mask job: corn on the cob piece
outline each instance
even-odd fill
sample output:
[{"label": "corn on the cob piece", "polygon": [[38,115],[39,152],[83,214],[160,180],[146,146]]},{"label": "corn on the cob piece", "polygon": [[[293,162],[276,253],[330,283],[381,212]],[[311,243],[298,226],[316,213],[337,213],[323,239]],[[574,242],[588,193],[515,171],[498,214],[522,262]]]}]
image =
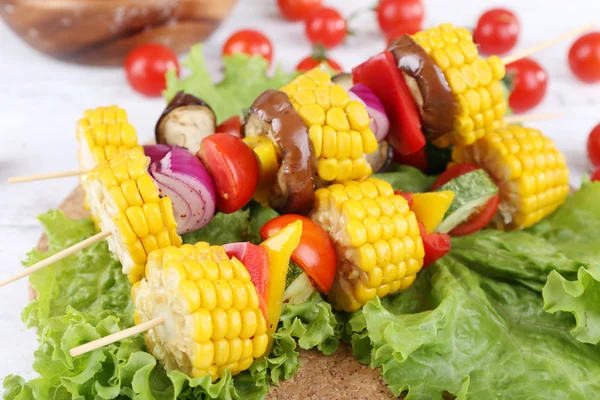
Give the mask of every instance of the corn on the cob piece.
[{"label": "corn on the cob piece", "polygon": [[446,79],[455,97],[456,111],[454,117],[453,130],[433,142],[440,147],[447,147],[451,145],[466,145],[471,144],[488,133],[500,127],[507,107],[500,81],[505,76],[505,67],[500,58],[494,56],[484,59],[479,56],[477,48],[470,32],[463,28],[457,28],[450,24],[444,24],[412,35],[413,40],[425,50],[443,72]]},{"label": "corn on the cob piece", "polygon": [[145,338],[148,349],[168,370],[179,370],[193,377],[209,374],[215,381],[225,369],[235,374],[250,367],[253,361],[265,354],[268,342],[266,319],[259,307],[258,295],[245,266],[235,258],[229,259],[224,249],[219,246],[211,246],[207,243],[200,242],[195,245],[186,245],[156,250],[150,254],[146,268],[146,278],[132,287],[132,296],[136,309],[134,316],[135,323],[139,324],[157,318],[164,318],[164,324],[147,332]]},{"label": "corn on the cob piece", "polygon": [[456,146],[453,150],[453,161],[457,163],[472,163],[480,166],[488,172],[499,186],[501,198],[498,213],[493,221],[497,227],[503,229],[519,229],[531,226],[556,210],[565,201],[569,191],[568,178],[569,174],[563,154],[556,149],[552,140],[546,137],[538,130],[517,125],[510,125],[490,133],[470,146]]},{"label": "corn on the cob piece", "polygon": [[[128,122],[126,111],[113,105],[109,107],[99,107],[93,110],[86,110],[82,119],[78,121],[76,133],[79,145],[78,156],[81,170],[88,171],[104,161],[112,159],[117,155],[139,146],[136,131]],[[85,193],[84,208],[89,209],[89,200],[87,182],[87,176],[84,174],[80,176],[80,181]]]},{"label": "corn on the cob piece", "polygon": [[372,174],[372,170],[364,155],[372,153],[377,150],[377,140],[370,128],[370,118],[364,105],[359,101],[351,100],[349,94],[339,85],[332,83],[328,73],[316,68],[298,77],[289,84],[280,89],[288,95],[290,101],[307,126],[317,161],[317,174],[324,182],[344,182],[350,180],[359,180]]},{"label": "corn on the cob piece", "polygon": [[158,187],[148,173],[149,158],[145,156],[142,148],[135,148],[128,152],[117,156],[110,161],[106,161],[90,171],[88,179],[92,213],[97,219],[101,231],[113,233],[107,239],[110,251],[120,260],[124,272],[133,284],[143,277],[148,254],[154,250],[181,244],[181,239],[176,232],[177,226],[170,197],[159,197]]},{"label": "corn on the cob piece", "polygon": [[409,287],[416,278],[416,273],[423,267],[424,249],[416,217],[403,197],[395,194],[390,184],[378,179],[370,178],[360,182],[348,182],[344,184],[335,184],[317,191],[315,206],[310,218],[316,222],[329,234],[335,245],[338,258],[337,274],[329,294],[328,299],[335,308],[354,312],[376,296],[382,297]]}]

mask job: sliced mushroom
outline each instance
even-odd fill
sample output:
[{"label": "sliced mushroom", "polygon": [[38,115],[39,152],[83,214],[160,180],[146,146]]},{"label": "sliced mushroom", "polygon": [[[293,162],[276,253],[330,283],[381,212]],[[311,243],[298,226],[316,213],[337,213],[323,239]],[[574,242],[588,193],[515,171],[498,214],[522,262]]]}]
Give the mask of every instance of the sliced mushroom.
[{"label": "sliced mushroom", "polygon": [[345,91],[349,91],[354,85],[352,77],[352,74],[348,73],[340,73],[332,77],[331,81],[336,84],[340,85]]},{"label": "sliced mushroom", "polygon": [[215,133],[216,121],[215,115],[211,107],[202,100],[192,95],[180,91],[175,96],[168,104],[158,121],[155,130],[156,140],[158,144],[165,144],[184,148],[194,155],[199,151],[201,141],[206,137]]},{"label": "sliced mushroom", "polygon": [[386,140],[380,142],[376,151],[372,153],[365,156],[367,162],[371,165],[373,173],[380,172],[389,166],[392,160],[393,156],[393,149]]},{"label": "sliced mushroom", "polygon": [[432,58],[408,35],[404,35],[393,41],[388,48],[395,57],[399,69],[403,74],[420,111],[424,133],[429,140],[433,140],[451,131],[453,127],[453,119],[455,111],[454,96],[441,70]]},{"label": "sliced mushroom", "polygon": [[271,187],[269,200],[270,206],[283,213],[290,213],[307,214],[312,208],[314,201],[313,181],[312,177],[316,162],[305,124],[293,107],[285,93],[274,90],[268,90],[257,98],[251,107],[244,128],[245,137],[263,135],[269,137],[275,145],[281,159],[280,166],[275,179]]}]

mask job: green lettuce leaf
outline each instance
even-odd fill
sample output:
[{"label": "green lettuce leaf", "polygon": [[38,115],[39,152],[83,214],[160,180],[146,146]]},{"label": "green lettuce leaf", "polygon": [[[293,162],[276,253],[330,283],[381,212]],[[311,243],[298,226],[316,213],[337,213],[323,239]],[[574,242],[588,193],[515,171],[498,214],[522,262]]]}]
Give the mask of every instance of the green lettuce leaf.
[{"label": "green lettuce leaf", "polygon": [[234,115],[242,115],[259,95],[269,89],[278,89],[288,83],[295,77],[296,73],[286,73],[278,66],[270,77],[267,73],[269,63],[261,56],[250,56],[243,54],[236,54],[223,57],[224,69],[224,76],[221,82],[215,84],[206,67],[202,45],[194,45],[190,50],[189,54],[183,64],[189,71],[190,75],[182,79],[178,78],[174,70],[170,70],[166,75],[167,86],[164,95],[168,102],[179,91],[184,91],[202,99],[211,106],[217,118],[218,123]]},{"label": "green lettuce leaf", "polygon": [[430,176],[426,175],[418,169],[407,165],[394,165],[389,172],[374,174],[373,177],[384,180],[390,183],[394,190],[400,190],[408,192],[425,192],[431,188],[436,178],[435,176]]},{"label": "green lettuce leaf", "polygon": [[[249,370],[233,377],[227,372],[215,384],[207,377],[193,379],[178,371],[167,373],[146,349],[142,334],[94,351],[74,359],[68,354],[71,348],[132,326],[133,306],[129,298],[130,287],[119,263],[112,260],[106,244],[99,243],[55,265],[33,275],[31,281],[38,293],[38,299],[28,306],[23,316],[29,325],[37,327],[39,338],[39,347],[35,354],[34,369],[39,376],[28,382],[18,376],[11,375],[4,379],[4,399],[104,399],[127,398],[139,400],[196,399],[261,399],[266,396],[270,384],[275,384],[294,375],[299,367],[297,345],[304,349],[317,348],[327,355],[334,352],[338,345],[338,322],[329,305],[316,293],[304,304],[285,307],[270,356],[254,363]],[[29,253],[27,265],[38,261],[95,233],[94,224],[88,219],[76,221],[66,218],[61,212],[52,211],[40,217],[50,240],[50,252],[43,254],[35,250]],[[186,235],[186,241],[207,240],[214,244],[245,240],[250,229],[250,210],[229,214],[217,214],[211,223],[202,230]],[[257,214],[272,214],[264,211],[255,211],[256,219],[264,219]]]},{"label": "green lettuce leaf", "polygon": [[483,399],[500,398],[560,398],[579,399],[594,398],[600,389],[600,383],[596,378],[600,372],[600,348],[582,343],[569,334],[572,319],[566,314],[551,315],[543,311],[543,301],[539,293],[520,285],[513,285],[482,276],[466,267],[457,257],[449,255],[427,269],[410,289],[394,297],[374,300],[352,316],[347,328],[353,335],[354,352],[360,360],[381,369],[383,377],[395,395],[405,394],[407,399],[438,398],[450,394],[463,398]]}]

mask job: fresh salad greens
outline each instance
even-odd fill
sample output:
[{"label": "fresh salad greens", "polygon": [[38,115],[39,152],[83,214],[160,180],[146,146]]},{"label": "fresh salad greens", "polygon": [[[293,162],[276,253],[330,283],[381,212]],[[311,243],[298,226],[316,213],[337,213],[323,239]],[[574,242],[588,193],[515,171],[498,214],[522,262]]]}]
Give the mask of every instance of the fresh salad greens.
[{"label": "fresh salad greens", "polygon": [[[103,399],[126,398],[147,400],[212,398],[217,399],[259,399],[265,397],[270,384],[292,377],[299,368],[297,345],[304,349],[316,348],[329,355],[337,349],[338,343],[334,329],[339,324],[329,305],[316,293],[304,304],[284,308],[280,326],[275,336],[274,347],[270,356],[253,364],[250,370],[233,377],[228,373],[214,384],[208,377],[192,379],[179,372],[166,373],[152,355],[147,352],[141,334],[74,359],[69,354],[70,349],[82,343],[97,339],[132,325],[133,306],[130,300],[130,286],[118,262],[112,260],[107,245],[103,242],[89,248],[32,276],[31,283],[38,297],[22,314],[28,326],[37,328],[40,347],[35,353],[34,369],[40,376],[28,382],[18,376],[7,376],[4,381],[4,399]],[[43,254],[34,249],[24,264],[29,265],[96,233],[91,220],[74,221],[67,218],[60,212],[52,211],[39,217],[50,239],[50,252]],[[213,243],[247,240],[250,222],[247,211],[228,215],[218,214],[212,222],[202,230],[186,236],[186,241],[209,240]]]},{"label": "fresh salad greens", "polygon": [[179,91],[184,91],[202,99],[213,108],[218,123],[234,115],[241,115],[260,94],[269,89],[278,89],[292,80],[296,74],[284,72],[281,68],[277,67],[272,75],[267,74],[268,62],[260,56],[250,56],[243,54],[236,54],[223,57],[224,71],[222,80],[216,84],[206,68],[202,45],[194,45],[191,49],[187,58],[182,65],[189,70],[190,75],[182,79],[178,78],[174,70],[169,71],[166,76],[167,86],[164,95],[168,102]]}]

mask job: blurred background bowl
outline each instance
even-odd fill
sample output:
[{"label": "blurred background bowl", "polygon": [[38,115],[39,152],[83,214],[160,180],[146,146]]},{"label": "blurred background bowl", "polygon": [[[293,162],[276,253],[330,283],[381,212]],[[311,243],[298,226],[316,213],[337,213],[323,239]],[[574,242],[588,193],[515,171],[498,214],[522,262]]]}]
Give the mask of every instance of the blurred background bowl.
[{"label": "blurred background bowl", "polygon": [[9,27],[32,47],[50,56],[66,61],[94,65],[110,66],[121,65],[130,50],[142,44],[151,42],[164,44],[178,53],[188,50],[191,45],[202,41],[208,37],[227,16],[235,5],[236,0],[0,0],[0,14]]}]

